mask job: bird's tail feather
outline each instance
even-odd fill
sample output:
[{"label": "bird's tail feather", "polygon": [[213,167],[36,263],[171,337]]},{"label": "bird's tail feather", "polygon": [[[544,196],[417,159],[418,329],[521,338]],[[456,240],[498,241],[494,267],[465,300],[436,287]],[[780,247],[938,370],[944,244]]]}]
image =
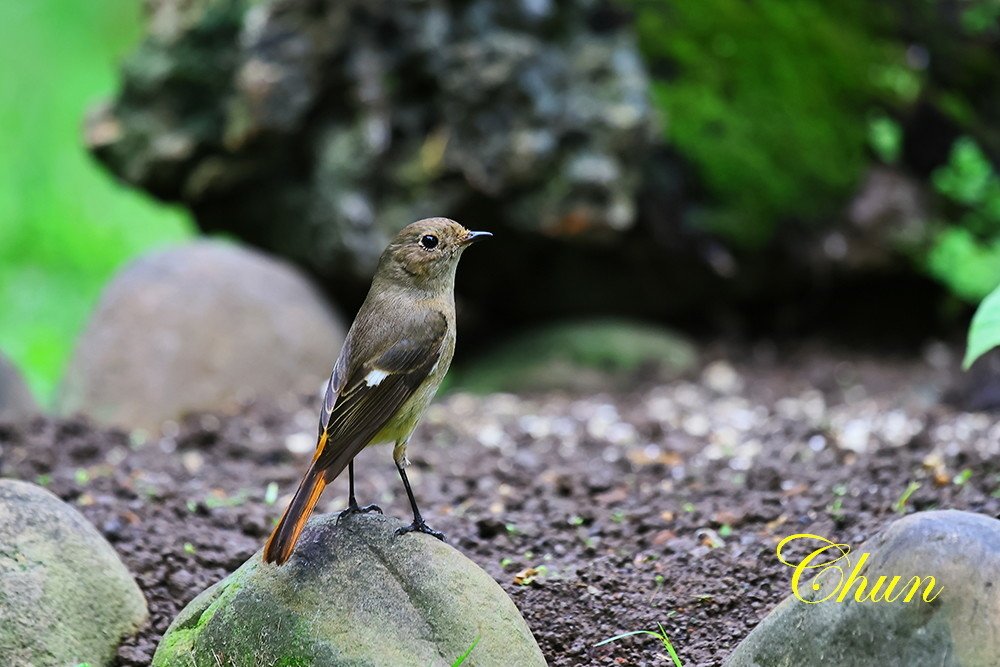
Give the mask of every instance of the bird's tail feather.
[{"label": "bird's tail feather", "polygon": [[302,480],[290,504],[265,545],[263,552],[263,561],[280,565],[288,560],[309,517],[312,513],[327,483],[326,469],[317,469],[315,459],[313,464]]}]

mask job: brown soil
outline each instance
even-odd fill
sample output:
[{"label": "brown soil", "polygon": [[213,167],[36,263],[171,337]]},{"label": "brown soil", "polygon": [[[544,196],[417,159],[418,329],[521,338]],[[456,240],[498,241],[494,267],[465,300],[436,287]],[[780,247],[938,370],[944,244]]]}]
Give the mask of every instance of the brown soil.
[{"label": "brown soil", "polygon": [[[447,396],[433,408],[411,444],[412,480],[429,522],[501,583],[521,608],[551,665],[670,664],[663,648],[646,636],[595,648],[594,644],[621,632],[663,626],[686,665],[716,665],[788,592],[788,571],[773,557],[776,541],[793,532],[816,533],[856,545],[903,512],[954,507],[1000,517],[1000,428],[989,415],[961,413],[938,400],[953,375],[952,362],[940,348],[920,360],[888,360],[804,350],[782,358],[766,346],[746,353],[741,364],[714,363],[693,377],[664,386],[647,386],[622,396]],[[193,417],[167,437],[145,441],[80,420],[38,420],[27,426],[0,425],[0,475],[40,481],[80,509],[114,545],[148,596],[152,617],[148,628],[120,649],[119,666],[147,665],[162,633],[182,606],[242,563],[260,547],[310,456],[317,400],[289,406],[250,406],[237,417]],[[407,506],[387,449],[372,449],[358,458],[360,502],[379,502],[389,513],[407,517]],[[338,480],[323,499],[328,511],[344,506],[347,480]],[[530,583],[514,583],[518,572],[545,565]],[[900,507],[896,505],[911,481],[920,485]],[[272,481],[281,490],[275,503],[265,502]]]}]

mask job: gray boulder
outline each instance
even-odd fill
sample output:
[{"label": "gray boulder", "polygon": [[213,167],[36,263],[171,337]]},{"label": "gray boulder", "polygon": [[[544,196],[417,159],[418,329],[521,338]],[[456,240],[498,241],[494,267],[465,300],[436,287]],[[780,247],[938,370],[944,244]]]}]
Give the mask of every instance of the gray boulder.
[{"label": "gray boulder", "polygon": [[[771,612],[725,661],[725,667],[789,667],[810,666],[893,667],[991,667],[1000,663],[1000,536],[1000,520],[967,512],[947,510],[917,513],[894,522],[885,531],[849,554],[854,564],[864,551],[871,554],[861,573],[868,578],[868,591],[881,574],[890,577],[883,586],[883,592],[894,574],[903,577],[894,592],[909,592],[911,576],[935,577],[937,597],[931,602],[921,600],[926,584],[910,602],[855,602],[852,595],[839,603],[834,600],[809,604],[790,596]],[[800,591],[808,600],[822,600],[840,583],[832,571],[800,586]],[[852,568],[845,567],[845,579]]]},{"label": "gray boulder", "polygon": [[162,198],[185,203],[205,230],[224,230],[329,277],[366,282],[389,235],[411,220],[443,214],[486,228],[506,227],[535,237],[614,239],[633,225],[642,164],[657,132],[646,76],[627,18],[600,0],[510,2],[503,0],[416,2],[409,0],[153,0],[147,38],[125,64],[121,94],[111,103],[93,111],[85,137],[94,154],[120,177]]},{"label": "gray boulder", "polygon": [[479,639],[464,665],[493,665],[542,666],[546,663],[529,629],[511,600],[490,576],[449,545],[425,534],[393,535],[401,521],[380,515],[353,515],[338,523],[334,514],[311,519],[290,561],[281,567],[261,563],[259,553],[223,581],[196,597],[171,624],[153,658],[153,667],[249,667],[271,665],[362,667],[392,665],[450,665]]},{"label": "gray boulder", "polygon": [[63,414],[81,412],[107,424],[156,430],[165,422],[195,411],[224,411],[247,399],[318,391],[340,349],[345,329],[302,274],[288,265],[243,248],[217,242],[200,242],[144,256],[125,268],[108,284],[77,345],[58,396],[58,408]]},{"label": "gray boulder", "polygon": [[146,602],[137,585],[110,545],[77,511],[46,490],[25,482],[3,479],[0,483],[0,665],[74,665],[85,662],[95,667],[112,664],[121,640],[137,631],[147,618]]},{"label": "gray boulder", "polygon": [[29,388],[20,372],[9,359],[0,352],[0,419],[11,420],[19,420],[38,413],[39,408]]}]

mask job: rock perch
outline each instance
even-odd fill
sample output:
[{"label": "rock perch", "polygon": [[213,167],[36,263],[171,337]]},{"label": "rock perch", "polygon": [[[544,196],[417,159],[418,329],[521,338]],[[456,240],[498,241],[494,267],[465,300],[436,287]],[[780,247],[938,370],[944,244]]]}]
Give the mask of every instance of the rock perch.
[{"label": "rock perch", "polygon": [[171,624],[154,657],[153,667],[191,666],[234,667],[273,665],[360,667],[386,665],[450,665],[478,641],[463,665],[516,665],[526,667],[546,664],[534,638],[512,601],[491,577],[454,548],[424,534],[393,535],[402,522],[394,518],[371,514],[346,516],[338,525],[336,515],[315,516],[309,523],[292,558],[281,568],[261,563],[259,552],[225,580],[198,595]]}]

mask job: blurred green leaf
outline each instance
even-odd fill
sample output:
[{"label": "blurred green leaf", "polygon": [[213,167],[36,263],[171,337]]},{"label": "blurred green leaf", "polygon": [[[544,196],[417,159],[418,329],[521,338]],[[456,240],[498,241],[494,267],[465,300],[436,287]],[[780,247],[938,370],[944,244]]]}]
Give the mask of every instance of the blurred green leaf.
[{"label": "blurred green leaf", "polygon": [[963,29],[970,33],[977,34],[985,32],[991,29],[996,29],[1000,15],[1000,0],[973,0],[961,11],[960,18]]},{"label": "blurred green leaf", "polygon": [[1000,346],[1000,285],[982,301],[975,314],[969,330],[967,350],[962,366],[967,369],[981,356],[995,347]]},{"label": "blurred green leaf", "polygon": [[1000,283],[1000,237],[987,243],[978,241],[968,229],[952,226],[943,229],[937,236],[927,255],[927,266],[930,274],[947,286],[957,296],[967,301],[974,303],[980,300]]},{"label": "blurred green leaf", "polygon": [[958,297],[969,302],[978,302],[1000,284],[1000,179],[991,161],[972,137],[962,136],[954,142],[947,163],[933,173],[932,178],[936,190],[953,204],[959,211],[952,220],[940,222],[938,231],[932,239],[926,253],[925,261],[928,272],[945,285]]},{"label": "blurred green leaf", "polygon": [[902,127],[893,119],[883,114],[872,118],[869,122],[868,130],[869,142],[881,161],[888,164],[893,164],[898,160],[902,145]]},{"label": "blurred green leaf", "polygon": [[954,144],[947,164],[933,173],[933,182],[936,189],[944,195],[957,202],[968,205],[984,204],[988,195],[995,193],[1000,197],[1000,191],[996,190],[997,178],[991,163],[973,139],[969,137],[960,137]]},{"label": "blurred green leaf", "polygon": [[919,76],[911,69],[900,62],[891,62],[877,65],[874,79],[880,87],[889,92],[900,101],[908,104],[916,101],[922,88],[922,82]]}]

